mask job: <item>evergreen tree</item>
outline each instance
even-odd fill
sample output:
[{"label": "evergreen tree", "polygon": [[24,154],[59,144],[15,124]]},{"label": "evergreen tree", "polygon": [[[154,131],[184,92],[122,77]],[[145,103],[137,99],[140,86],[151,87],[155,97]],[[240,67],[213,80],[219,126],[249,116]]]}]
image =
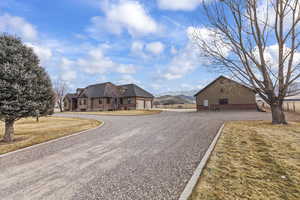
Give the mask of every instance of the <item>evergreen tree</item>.
[{"label": "evergreen tree", "polygon": [[3,140],[10,143],[13,139],[14,131],[14,124],[16,120],[27,117],[33,117],[39,115],[47,115],[53,113],[54,105],[54,94],[51,81],[45,70],[39,64],[39,60],[31,48],[28,47],[23,44],[20,38],[6,34],[0,34],[0,120],[5,121],[5,131]]}]

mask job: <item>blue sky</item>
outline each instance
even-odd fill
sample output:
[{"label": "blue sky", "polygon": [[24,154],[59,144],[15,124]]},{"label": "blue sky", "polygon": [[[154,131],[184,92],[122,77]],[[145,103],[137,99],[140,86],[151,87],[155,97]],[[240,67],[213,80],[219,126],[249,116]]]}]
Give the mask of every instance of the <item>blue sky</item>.
[{"label": "blue sky", "polygon": [[198,51],[189,38],[189,33],[196,27],[203,27],[203,18],[200,13],[200,0],[73,0],[53,0],[49,1],[31,0],[0,0],[0,31],[15,34],[21,37],[25,43],[33,48],[40,58],[42,66],[46,68],[53,80],[62,79],[68,82],[72,90],[78,87],[84,87],[90,84],[108,81],[118,84],[135,83],[156,94],[164,92],[199,89],[218,75],[202,66],[203,61],[198,57]]}]

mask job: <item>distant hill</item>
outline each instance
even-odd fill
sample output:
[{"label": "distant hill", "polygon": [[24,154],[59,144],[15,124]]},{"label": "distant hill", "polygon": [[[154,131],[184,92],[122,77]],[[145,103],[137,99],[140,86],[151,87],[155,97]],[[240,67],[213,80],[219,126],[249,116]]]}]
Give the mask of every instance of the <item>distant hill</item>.
[{"label": "distant hill", "polygon": [[171,91],[158,94],[157,96],[168,96],[166,95],[177,96],[182,95],[192,97],[200,90],[190,90],[188,91]]},{"label": "distant hill", "polygon": [[190,96],[182,95],[162,95],[164,96],[155,97],[154,100],[154,105],[163,105],[180,104],[190,104],[195,103],[194,97]]}]

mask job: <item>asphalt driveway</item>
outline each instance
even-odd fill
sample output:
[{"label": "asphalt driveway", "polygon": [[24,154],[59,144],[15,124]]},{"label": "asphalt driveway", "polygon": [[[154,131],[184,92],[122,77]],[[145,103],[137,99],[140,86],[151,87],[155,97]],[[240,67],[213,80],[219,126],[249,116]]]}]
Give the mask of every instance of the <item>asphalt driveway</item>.
[{"label": "asphalt driveway", "polygon": [[100,128],[78,135],[28,149],[0,157],[0,198],[6,200],[13,199],[17,200],[28,199],[32,200],[51,199],[55,200],[82,199],[120,200],[177,199],[187,183],[222,123],[227,120],[260,119],[270,119],[270,115],[266,113],[252,112],[217,112],[207,113],[185,112],[164,112],[158,115],[142,116],[102,116],[80,115],[80,117],[99,119],[105,121],[105,125]]}]

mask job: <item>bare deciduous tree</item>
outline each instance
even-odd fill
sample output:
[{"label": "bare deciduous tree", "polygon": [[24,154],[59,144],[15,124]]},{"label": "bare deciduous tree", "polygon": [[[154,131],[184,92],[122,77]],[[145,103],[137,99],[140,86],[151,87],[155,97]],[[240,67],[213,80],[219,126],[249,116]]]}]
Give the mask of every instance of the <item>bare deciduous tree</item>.
[{"label": "bare deciduous tree", "polygon": [[63,100],[69,89],[67,82],[60,79],[58,79],[58,80],[54,82],[54,90],[56,97],[56,103],[58,106],[60,110],[60,112],[63,112],[63,104],[64,104]]},{"label": "bare deciduous tree", "polygon": [[300,26],[300,0],[224,0],[220,1],[216,0],[208,2],[204,1],[203,6],[205,15],[207,18],[207,27],[194,29],[192,36],[201,51],[202,56],[208,58],[208,65],[227,72],[244,84],[253,88],[265,102],[270,105],[272,113],[272,120],[273,124],[286,124],[286,119],[282,107],[284,98],[299,93],[299,88],[295,90],[294,83],[300,76],[299,70],[300,66],[300,55],[299,50],[300,42],[299,38]]}]

